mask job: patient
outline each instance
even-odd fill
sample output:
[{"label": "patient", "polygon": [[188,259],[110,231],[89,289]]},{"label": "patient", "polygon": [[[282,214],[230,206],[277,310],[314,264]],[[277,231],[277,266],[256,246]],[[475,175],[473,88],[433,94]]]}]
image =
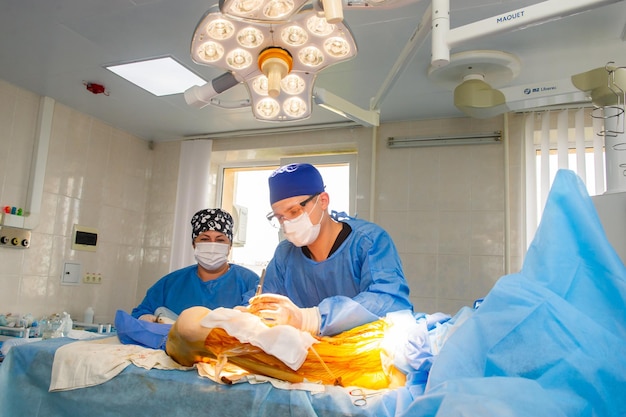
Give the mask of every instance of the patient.
[{"label": "patient", "polygon": [[[346,386],[358,386],[370,389],[391,388],[404,385],[406,376],[394,366],[384,361],[386,353],[383,348],[383,340],[391,322],[383,319],[361,326],[332,337],[315,337],[288,326],[266,327],[260,331],[286,330],[306,335],[312,342],[303,363],[296,370],[292,369],[276,357],[249,343],[242,343],[223,329],[204,327],[201,322],[212,311],[204,307],[192,307],[182,312],[170,330],[166,345],[166,352],[177,362],[188,367],[198,362],[228,361],[252,373],[264,375],[295,383],[305,381]],[[249,328],[258,327],[260,322],[257,317],[249,313],[236,311],[235,314],[252,321]],[[279,335],[276,340],[287,343],[284,336]]]}]

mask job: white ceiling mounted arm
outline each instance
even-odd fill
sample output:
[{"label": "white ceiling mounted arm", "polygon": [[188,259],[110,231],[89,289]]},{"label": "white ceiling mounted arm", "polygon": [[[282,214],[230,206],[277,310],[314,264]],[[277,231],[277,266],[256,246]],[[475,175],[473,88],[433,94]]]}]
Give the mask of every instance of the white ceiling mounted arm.
[{"label": "white ceiling mounted arm", "polygon": [[365,8],[374,9],[372,8],[381,9],[388,9],[402,7],[414,3],[418,3],[422,0],[344,0],[344,9],[361,9]]},{"label": "white ceiling mounted arm", "polygon": [[433,27],[432,32],[432,53],[431,64],[436,67],[447,65],[450,60],[450,49],[466,41],[489,35],[508,32],[544,23],[609,4],[616,3],[624,0],[549,0],[503,14],[475,22],[452,29],[450,29],[450,0],[432,0]]},{"label": "white ceiling mounted arm", "polygon": [[370,109],[375,110],[379,110],[381,104],[396,82],[417,51],[425,41],[431,29],[432,21],[431,5],[429,5],[415,31],[410,38],[408,42],[404,47],[389,73],[379,89],[376,96],[371,99],[370,105]]},{"label": "white ceiling mounted arm", "polygon": [[241,82],[237,80],[234,74],[230,72],[227,72],[207,83],[202,86],[194,86],[188,89],[184,93],[184,97],[187,104],[197,108],[202,108],[210,104],[213,97],[235,86]]},{"label": "white ceiling mounted arm", "polygon": [[251,105],[251,99],[245,99],[234,101],[227,101],[221,100],[217,98],[213,98],[209,101],[212,106],[219,107],[225,109],[234,109],[250,107]]},{"label": "white ceiling mounted arm", "polygon": [[343,11],[350,9],[367,9],[371,10],[376,9],[389,9],[401,7],[411,4],[420,2],[422,0],[319,0],[312,2],[315,9],[323,12],[327,21],[332,24],[343,21]]},{"label": "white ceiling mounted arm", "polygon": [[379,126],[379,112],[375,110],[366,110],[359,107],[350,102],[327,91],[325,89],[315,87],[313,93],[313,101],[321,107],[340,115],[355,122],[367,127]]}]

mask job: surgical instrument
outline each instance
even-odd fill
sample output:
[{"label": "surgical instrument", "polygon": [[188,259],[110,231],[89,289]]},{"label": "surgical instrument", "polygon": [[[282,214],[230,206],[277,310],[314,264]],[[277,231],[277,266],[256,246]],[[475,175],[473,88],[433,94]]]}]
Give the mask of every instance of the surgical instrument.
[{"label": "surgical instrument", "polygon": [[386,391],[381,391],[367,392],[360,388],[356,388],[349,391],[350,397],[359,397],[352,400],[354,406],[364,406],[368,403],[367,399],[382,394]]},{"label": "surgical instrument", "polygon": [[266,272],[265,267],[262,271],[259,282],[256,289],[255,296],[257,296],[261,294]]}]

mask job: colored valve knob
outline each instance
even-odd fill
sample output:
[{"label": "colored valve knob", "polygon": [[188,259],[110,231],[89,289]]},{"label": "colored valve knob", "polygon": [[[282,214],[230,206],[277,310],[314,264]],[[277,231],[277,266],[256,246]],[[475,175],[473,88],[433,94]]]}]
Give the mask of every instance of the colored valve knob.
[{"label": "colored valve knob", "polygon": [[13,207],[9,206],[5,206],[4,208],[4,212],[7,214],[9,214],[21,216],[23,215],[23,209],[21,208]]}]

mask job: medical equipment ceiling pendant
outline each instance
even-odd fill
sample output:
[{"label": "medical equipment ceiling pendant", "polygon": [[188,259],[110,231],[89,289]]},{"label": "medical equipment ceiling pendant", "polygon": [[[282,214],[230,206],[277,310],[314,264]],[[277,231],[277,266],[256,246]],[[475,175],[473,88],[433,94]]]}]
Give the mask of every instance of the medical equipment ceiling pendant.
[{"label": "medical equipment ceiling pendant", "polygon": [[[454,103],[457,108],[473,118],[489,118],[505,112],[549,105],[590,101],[574,87],[568,75],[566,79],[542,82],[551,86],[538,94],[534,94],[537,85],[517,86],[504,89],[495,88],[505,86],[520,74],[520,61],[515,55],[501,51],[477,50],[450,54],[450,50],[469,40],[525,28],[538,24],[548,23],[561,18],[622,0],[571,0],[567,2],[559,0],[548,0],[501,15],[485,19],[450,29],[450,0],[432,0],[432,57],[428,75],[434,82],[454,91]],[[527,94],[528,90],[533,92],[532,97]]]},{"label": "medical equipment ceiling pendant", "polygon": [[626,100],[626,67],[615,66],[613,62],[609,62],[605,66],[572,76],[572,81],[575,86],[589,95],[595,108],[591,115],[595,118],[602,118],[604,123],[603,129],[599,134],[604,136],[605,146],[607,194],[622,192],[626,192],[626,139],[625,122]]},{"label": "medical equipment ceiling pendant", "polygon": [[209,103],[215,92],[220,92],[243,81],[250,95],[253,114],[257,119],[267,121],[288,121],[308,118],[311,112],[313,85],[318,73],[331,65],[350,59],[356,55],[357,47],[349,28],[342,22],[332,24],[310,7],[297,12],[289,21],[270,23],[233,19],[218,11],[207,13],[196,27],[191,48],[192,59],[198,64],[215,66],[228,71],[207,91],[205,87],[193,87],[184,94],[189,105],[203,107]]},{"label": "medical equipment ceiling pendant", "polygon": [[454,91],[454,103],[457,108],[472,117],[479,118],[488,117],[508,111],[505,95],[496,88],[507,84],[519,75],[521,65],[520,61],[515,55],[500,51],[488,50],[477,50],[460,52],[450,55],[449,63],[443,67],[430,66],[428,76],[437,83]]}]

